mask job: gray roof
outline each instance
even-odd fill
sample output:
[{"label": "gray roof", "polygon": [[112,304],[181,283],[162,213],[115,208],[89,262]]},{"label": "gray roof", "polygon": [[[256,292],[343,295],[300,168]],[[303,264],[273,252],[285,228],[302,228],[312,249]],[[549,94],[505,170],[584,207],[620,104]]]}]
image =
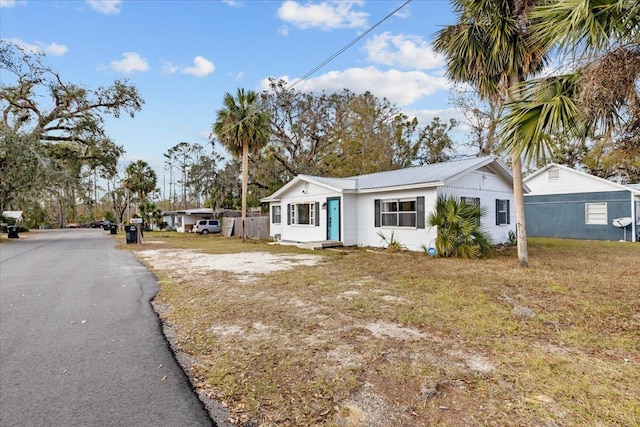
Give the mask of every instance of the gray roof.
[{"label": "gray roof", "polygon": [[357,180],[357,189],[362,190],[391,187],[405,186],[421,184],[435,184],[444,183],[495,161],[497,158],[493,156],[476,158],[449,162],[438,163],[396,170],[350,177]]},{"label": "gray roof", "polygon": [[171,211],[166,211],[162,214],[167,215],[183,214],[190,215],[196,215],[200,214],[204,215],[209,214],[213,214],[213,209],[209,208],[194,208],[192,209],[183,209]]},{"label": "gray roof", "polygon": [[[467,174],[490,164],[494,166],[494,171],[510,182],[513,180],[510,170],[495,156],[486,156],[477,158],[432,164],[389,171],[342,178],[335,178],[306,175],[299,175],[271,195],[260,200],[266,202],[276,200],[292,186],[299,181],[311,182],[339,192],[375,191],[401,187],[418,186],[436,186],[445,184]],[[524,190],[528,191],[526,185]]]},{"label": "gray roof", "polygon": [[338,190],[356,190],[358,187],[358,181],[357,177],[349,178],[333,178],[323,177],[308,175],[299,175],[298,177],[303,180],[312,182],[331,188]]}]

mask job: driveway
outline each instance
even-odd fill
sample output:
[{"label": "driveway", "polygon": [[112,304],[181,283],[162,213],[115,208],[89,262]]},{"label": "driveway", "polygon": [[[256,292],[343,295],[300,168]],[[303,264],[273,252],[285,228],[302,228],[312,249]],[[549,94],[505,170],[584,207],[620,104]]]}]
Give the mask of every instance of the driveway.
[{"label": "driveway", "polygon": [[116,242],[99,229],[43,230],[21,234],[21,238],[0,246],[0,426],[213,426],[213,422],[174,357],[162,332],[160,323],[149,302],[158,290],[155,277],[128,252],[114,249]]}]

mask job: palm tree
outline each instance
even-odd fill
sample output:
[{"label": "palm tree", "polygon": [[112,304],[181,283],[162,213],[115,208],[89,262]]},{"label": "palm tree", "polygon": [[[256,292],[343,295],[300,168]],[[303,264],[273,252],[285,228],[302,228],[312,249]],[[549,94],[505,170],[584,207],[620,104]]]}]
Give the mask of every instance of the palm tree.
[{"label": "palm tree", "polygon": [[255,153],[267,144],[270,133],[270,125],[268,113],[260,109],[259,99],[256,93],[239,88],[235,98],[229,93],[225,93],[223,101],[223,108],[218,110],[216,120],[213,126],[213,131],[218,139],[231,154],[242,158],[242,242],[246,242],[246,233],[245,229],[247,196],[248,170],[248,156],[250,152]]},{"label": "palm tree", "polygon": [[530,81],[522,89],[522,97],[514,102],[507,105],[508,113],[501,119],[502,146],[510,151],[521,153],[525,161],[531,162],[545,157],[556,150],[551,134],[561,132],[582,138],[598,127],[612,140],[612,129],[623,129],[627,139],[635,141],[637,155],[640,136],[640,95],[638,91],[637,82],[640,77],[640,3],[636,0],[557,0],[542,4],[532,9],[531,16],[536,20],[531,29],[534,36],[549,48],[558,47],[560,52],[567,51],[569,57],[578,58],[574,71]]},{"label": "palm tree", "polygon": [[157,180],[157,176],[154,170],[150,167],[148,163],[143,160],[139,160],[130,164],[126,167],[125,172],[127,177],[124,182],[124,187],[135,194],[136,194],[140,202],[141,202],[152,192],[156,189]]},{"label": "palm tree", "polygon": [[[458,22],[438,32],[434,44],[435,50],[447,56],[447,76],[456,82],[467,83],[473,86],[480,96],[495,101],[501,104],[518,99],[518,87],[521,82],[541,70],[546,59],[546,47],[531,37],[528,32],[528,13],[533,0],[453,0],[454,6],[458,14]],[[519,265],[523,267],[528,266],[528,251],[526,238],[522,165],[519,151],[510,151],[514,179],[513,183],[517,230],[517,242]]]},{"label": "palm tree", "polygon": [[480,225],[480,218],[486,214],[486,209],[476,204],[464,202],[453,197],[439,195],[436,201],[436,209],[428,215],[427,221],[430,226],[437,227],[437,235],[435,244],[438,255],[444,257],[481,258],[490,253],[492,246],[487,234],[483,231]]},{"label": "palm tree", "polygon": [[149,229],[153,229],[153,223],[159,224],[162,220],[162,211],[158,208],[156,204],[150,201],[146,200],[139,204],[139,213],[142,218],[144,222],[143,226],[146,225]]}]

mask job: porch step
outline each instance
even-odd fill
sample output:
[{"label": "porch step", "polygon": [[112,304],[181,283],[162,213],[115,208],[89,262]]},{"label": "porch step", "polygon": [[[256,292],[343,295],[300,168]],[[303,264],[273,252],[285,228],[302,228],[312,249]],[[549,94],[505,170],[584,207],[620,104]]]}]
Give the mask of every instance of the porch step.
[{"label": "porch step", "polygon": [[326,240],[328,241],[318,241],[302,243],[299,247],[314,250],[318,249],[322,249],[338,247],[343,247],[343,243],[340,241],[332,241]]},{"label": "porch step", "polygon": [[320,249],[332,248],[337,247],[342,247],[343,243],[340,241],[334,241],[326,240],[324,241],[300,242],[289,241],[285,241],[273,242],[273,244],[287,245],[296,246],[300,248],[313,250]]}]

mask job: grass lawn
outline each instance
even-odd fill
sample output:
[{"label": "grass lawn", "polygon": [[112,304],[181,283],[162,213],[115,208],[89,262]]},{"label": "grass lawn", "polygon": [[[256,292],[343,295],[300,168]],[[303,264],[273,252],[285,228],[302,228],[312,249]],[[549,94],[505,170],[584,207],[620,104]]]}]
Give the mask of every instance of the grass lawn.
[{"label": "grass lawn", "polygon": [[281,426],[567,426],[640,426],[640,244],[549,239],[530,239],[530,268],[518,269],[515,249],[506,249],[480,261],[432,258],[422,253],[392,253],[355,248],[340,250],[308,251],[258,242],[241,243],[237,238],[145,232],[144,244],[126,246],[157,274],[162,289],[153,302],[163,320],[175,334],[175,348],[192,360],[186,368],[196,389],[229,407],[229,419],[240,425]]}]

